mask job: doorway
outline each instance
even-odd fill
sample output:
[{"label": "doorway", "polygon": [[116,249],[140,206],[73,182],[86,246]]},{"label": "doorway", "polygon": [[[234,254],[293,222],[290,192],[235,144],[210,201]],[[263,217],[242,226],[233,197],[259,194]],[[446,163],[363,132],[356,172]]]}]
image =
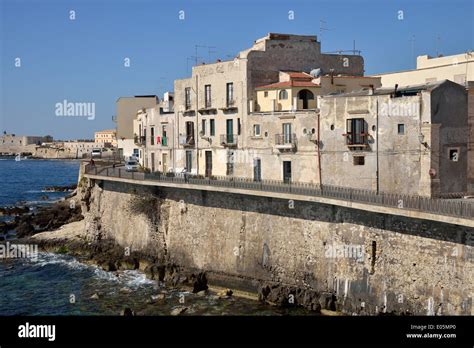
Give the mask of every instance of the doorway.
[{"label": "doorway", "polygon": [[292,173],[291,166],[291,161],[283,161],[283,179],[284,183],[288,183],[287,184],[291,182],[291,171]]},{"label": "doorway", "polygon": [[212,151],[206,151],[205,154],[205,176],[208,177],[212,176]]},{"label": "doorway", "polygon": [[261,181],[261,160],[260,158],[256,158],[255,160],[254,158],[254,181],[259,182]]},{"label": "doorway", "polygon": [[163,153],[162,156],[162,167],[163,173],[167,173],[168,172],[168,168],[167,161],[168,163],[167,157],[168,157],[166,153]]}]

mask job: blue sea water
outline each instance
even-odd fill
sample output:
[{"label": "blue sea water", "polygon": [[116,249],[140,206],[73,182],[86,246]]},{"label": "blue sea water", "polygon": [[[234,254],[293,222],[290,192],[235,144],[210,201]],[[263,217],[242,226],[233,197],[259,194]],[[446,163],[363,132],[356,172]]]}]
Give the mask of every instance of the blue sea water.
[{"label": "blue sea water", "polygon": [[0,206],[11,206],[19,203],[32,204],[47,204],[47,203],[65,196],[65,193],[59,192],[43,192],[43,189],[48,186],[62,186],[71,185],[77,183],[79,167],[80,162],[73,160],[69,161],[51,160],[27,160],[16,161],[10,158],[0,158]]},{"label": "blue sea water", "polygon": [[[126,306],[141,315],[169,315],[174,308],[183,306],[187,308],[183,315],[258,315],[313,314],[301,309],[286,309],[278,308],[244,298],[220,298],[214,294],[199,296],[181,289],[171,289],[158,286],[157,282],[146,279],[142,273],[135,271],[106,272],[96,266],[87,264],[81,260],[68,255],[41,252],[36,258],[0,258],[0,315],[119,315]],[[11,159],[0,159],[0,206],[10,206],[21,203],[32,206],[51,203],[67,194],[59,193],[42,192],[45,186],[62,186],[77,183],[79,161],[35,160],[27,160],[16,162]],[[164,298],[150,303],[151,296],[162,295]]]}]

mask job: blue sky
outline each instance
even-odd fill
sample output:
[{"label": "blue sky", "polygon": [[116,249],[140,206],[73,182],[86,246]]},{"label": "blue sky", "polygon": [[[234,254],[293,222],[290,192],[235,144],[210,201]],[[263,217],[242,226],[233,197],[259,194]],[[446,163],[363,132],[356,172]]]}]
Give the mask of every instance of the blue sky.
[{"label": "blue sky", "polygon": [[[474,48],[474,0],[334,0],[330,1],[304,0],[241,0],[237,1],[213,0],[0,0],[0,70],[1,74],[0,97],[0,130],[18,134],[44,135],[49,134],[61,139],[92,138],[94,131],[114,127],[111,117],[115,114],[115,101],[120,96],[147,94],[159,94],[172,89],[174,79],[186,77],[190,57],[195,54],[195,45],[213,46],[210,53],[208,48],[199,48],[198,53],[205,60],[226,59],[251,46],[252,42],[270,32],[320,35],[320,20],[324,20],[326,29],[321,38],[323,52],[352,49],[354,39],[364,58],[366,74],[415,68],[411,37],[415,36],[414,53],[435,55],[437,50],[444,55],[460,53]],[[89,120],[85,117],[59,117],[55,115],[55,104],[65,99],[72,102],[95,102],[95,120]],[[69,18],[69,10],[75,10],[76,18],[73,22]],[[16,57],[21,58],[21,68],[14,67]],[[125,57],[130,58],[130,68],[123,67]],[[185,20],[179,20],[179,10],[185,10]],[[294,11],[294,20],[287,19],[289,10]],[[404,20],[397,19],[399,10],[403,11]]]}]

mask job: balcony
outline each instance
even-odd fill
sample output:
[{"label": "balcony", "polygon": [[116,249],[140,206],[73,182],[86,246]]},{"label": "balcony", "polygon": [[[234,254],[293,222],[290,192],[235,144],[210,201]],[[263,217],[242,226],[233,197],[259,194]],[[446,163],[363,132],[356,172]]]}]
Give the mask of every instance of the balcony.
[{"label": "balcony", "polygon": [[285,151],[295,151],[296,149],[296,134],[292,133],[287,133],[289,134],[276,134],[275,137],[275,146],[278,150]]},{"label": "balcony", "polygon": [[225,112],[235,112],[239,109],[237,107],[237,103],[234,99],[226,100],[226,106],[219,109]]},{"label": "balcony", "polygon": [[222,146],[229,147],[235,147],[237,146],[238,136],[237,134],[221,134],[220,137],[220,143]]},{"label": "balcony", "polygon": [[189,135],[185,136],[180,136],[179,140],[179,144],[183,146],[184,147],[193,147],[195,144],[195,140],[193,135]]},{"label": "balcony", "polygon": [[146,137],[144,136],[139,136],[135,135],[134,140],[135,145],[142,146],[144,146],[146,143]]},{"label": "balcony", "polygon": [[342,135],[346,136],[346,145],[351,148],[364,148],[368,146],[369,134],[365,133],[349,133],[351,132]]}]

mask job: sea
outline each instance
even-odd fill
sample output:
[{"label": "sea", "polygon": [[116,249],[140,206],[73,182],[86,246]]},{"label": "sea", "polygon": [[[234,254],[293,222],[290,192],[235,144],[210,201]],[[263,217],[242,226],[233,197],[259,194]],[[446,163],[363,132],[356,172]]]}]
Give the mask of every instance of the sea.
[{"label": "sea", "polygon": [[[233,296],[229,297],[220,297],[211,291],[208,295],[198,295],[182,289],[165,287],[155,281],[149,280],[139,271],[127,271],[107,272],[78,258],[63,254],[48,253],[40,252],[37,258],[0,258],[0,316],[25,315],[29,316],[52,315],[121,315],[125,308],[129,308],[137,315],[147,315],[152,316],[169,315],[174,311],[180,311],[184,315],[216,315],[220,316],[247,315],[257,316],[278,315],[312,315],[313,313],[300,308],[281,308],[262,303],[250,298]],[[67,192],[45,192],[44,188],[48,186],[64,186],[77,183],[79,166],[79,161],[69,160],[37,160],[29,159],[17,161],[11,158],[0,158],[0,207],[19,205],[28,206],[32,209],[42,205],[51,204],[66,197]],[[8,240],[16,239],[13,230]]]}]

